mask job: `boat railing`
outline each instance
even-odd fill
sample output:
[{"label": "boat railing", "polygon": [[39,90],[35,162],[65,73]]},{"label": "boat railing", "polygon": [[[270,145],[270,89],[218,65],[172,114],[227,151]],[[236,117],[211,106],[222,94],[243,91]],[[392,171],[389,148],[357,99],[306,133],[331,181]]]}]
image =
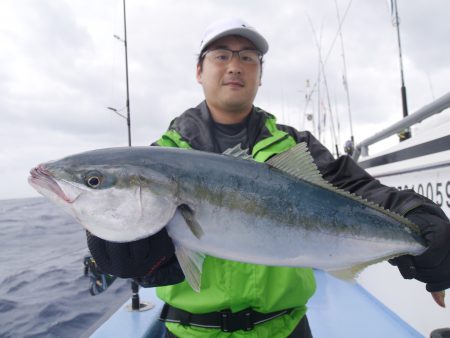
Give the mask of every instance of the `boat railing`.
[{"label": "boat railing", "polygon": [[352,157],[356,162],[361,154],[363,156],[368,156],[368,150],[369,146],[374,144],[395,134],[397,134],[414,125],[421,122],[431,116],[437,114],[450,107],[450,92],[430,103],[413,113],[383,130],[364,140],[356,145]]}]

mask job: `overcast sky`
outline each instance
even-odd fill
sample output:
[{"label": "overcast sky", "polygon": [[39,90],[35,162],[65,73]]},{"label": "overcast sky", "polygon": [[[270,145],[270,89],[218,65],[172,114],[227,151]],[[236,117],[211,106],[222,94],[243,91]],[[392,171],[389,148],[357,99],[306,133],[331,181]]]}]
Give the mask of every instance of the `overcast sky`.
[{"label": "overcast sky", "polygon": [[[123,43],[114,38],[115,34],[123,37],[123,9],[121,0],[0,0],[0,177],[0,199],[38,196],[27,183],[28,170],[39,163],[87,150],[127,145],[126,121],[105,108],[109,106],[121,110],[125,105],[125,76]],[[262,83],[255,104],[277,116],[280,122],[289,124],[299,129],[313,129],[313,125],[305,119],[305,113],[317,115],[319,100],[323,111],[331,111],[340,127],[338,142],[340,146],[350,137],[347,101],[342,81],[343,67],[341,43],[339,39],[335,0],[233,1],[127,0],[127,23],[132,135],[132,145],[146,145],[159,138],[173,118],[202,100],[202,91],[195,79],[195,63],[203,31],[214,20],[239,16],[263,34],[271,47],[265,58]],[[400,77],[396,33],[386,0],[336,0],[341,19],[354,133],[357,142],[401,119]],[[411,1],[399,0],[400,23],[409,111],[413,112],[449,91],[450,66],[448,8],[448,0]],[[323,75],[318,88],[319,45],[328,87],[327,97]],[[322,140],[330,147],[331,117],[327,118]],[[306,107],[305,92],[313,90],[312,99]]]}]

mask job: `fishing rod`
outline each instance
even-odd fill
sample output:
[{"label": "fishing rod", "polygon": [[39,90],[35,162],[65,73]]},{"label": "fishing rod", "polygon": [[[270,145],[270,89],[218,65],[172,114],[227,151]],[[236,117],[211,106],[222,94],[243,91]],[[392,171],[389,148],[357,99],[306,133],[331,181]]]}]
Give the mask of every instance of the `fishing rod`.
[{"label": "fishing rod", "polygon": [[[393,25],[396,26],[397,36],[399,54],[399,58],[401,81],[401,92],[402,102],[403,118],[408,117],[408,110],[405,84],[403,67],[402,52],[400,34],[400,25],[398,11],[397,0],[391,0],[391,14],[393,17]],[[411,133],[409,127],[399,134],[400,141],[403,141],[411,137]]]},{"label": "fishing rod", "polygon": [[124,39],[120,38],[118,35],[114,35],[115,38],[124,44],[125,56],[125,62],[126,84],[126,103],[127,115],[120,114],[120,111],[115,108],[111,107],[107,107],[107,109],[111,110],[118,115],[123,118],[127,121],[128,135],[128,146],[131,147],[131,125],[130,110],[129,87],[128,63],[128,55],[127,46],[128,48],[127,39],[126,16],[126,5],[125,0],[123,0],[123,6],[124,28]]}]

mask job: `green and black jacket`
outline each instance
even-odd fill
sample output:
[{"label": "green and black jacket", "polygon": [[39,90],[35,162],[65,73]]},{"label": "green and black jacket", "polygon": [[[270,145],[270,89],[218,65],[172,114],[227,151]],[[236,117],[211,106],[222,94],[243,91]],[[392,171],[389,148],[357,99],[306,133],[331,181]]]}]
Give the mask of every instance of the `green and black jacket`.
[{"label": "green and black jacket", "polygon": [[[276,267],[272,267],[235,262],[207,256],[203,267],[202,288],[200,294],[193,291],[186,281],[175,285],[159,287],[157,291],[159,297],[174,307],[193,313],[206,313],[229,309],[234,312],[247,308],[252,308],[257,311],[267,313],[285,309],[296,309],[290,313],[257,326],[250,332],[243,333],[242,337],[275,337],[288,336],[306,313],[306,303],[315,291],[315,280],[311,269]],[[361,168],[347,155],[335,160],[328,150],[307,131],[299,132],[293,128],[277,124],[274,116],[254,106],[248,120],[247,128],[249,152],[256,161],[264,162],[272,156],[287,150],[299,142],[305,142],[324,178],[335,186],[357,194],[403,215],[425,203],[424,199],[411,191],[399,191],[382,185]],[[214,136],[213,122],[206,103],[203,102],[195,108],[190,109],[172,121],[168,130],[155,144],[161,146],[189,148],[210,152],[219,152],[219,148]],[[169,330],[177,336],[227,337],[228,334],[215,329],[208,329],[171,323],[166,323]],[[241,337],[239,332],[233,333],[233,337]]]}]

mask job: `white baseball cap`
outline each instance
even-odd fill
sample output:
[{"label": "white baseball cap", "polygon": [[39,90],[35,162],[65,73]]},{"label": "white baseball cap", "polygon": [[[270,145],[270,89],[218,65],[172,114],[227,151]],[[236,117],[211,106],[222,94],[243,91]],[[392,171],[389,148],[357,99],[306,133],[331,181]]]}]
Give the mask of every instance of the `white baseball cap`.
[{"label": "white baseball cap", "polygon": [[242,20],[238,18],[233,18],[216,22],[210,25],[206,30],[202,39],[200,47],[200,53],[202,53],[206,47],[214,41],[226,36],[232,35],[236,35],[241,36],[251,41],[259,51],[263,54],[267,53],[269,47],[267,42],[265,38],[252,27]]}]

